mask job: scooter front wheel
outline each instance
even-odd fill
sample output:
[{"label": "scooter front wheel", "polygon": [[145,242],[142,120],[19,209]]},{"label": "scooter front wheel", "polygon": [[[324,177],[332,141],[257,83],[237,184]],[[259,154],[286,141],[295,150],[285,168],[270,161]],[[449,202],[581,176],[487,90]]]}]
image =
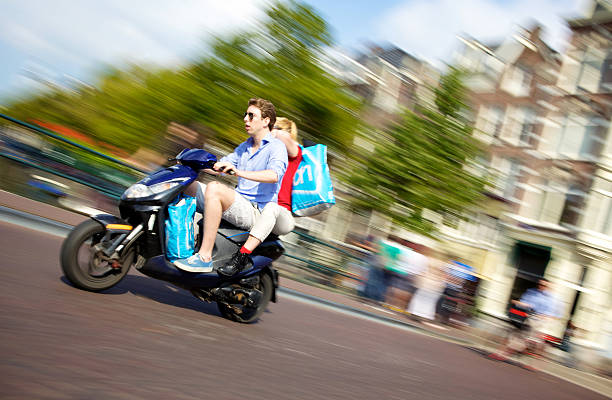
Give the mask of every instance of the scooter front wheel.
[{"label": "scooter front wheel", "polygon": [[60,255],[60,263],[65,276],[72,284],[78,288],[90,291],[99,291],[107,289],[118,283],[127,273],[135,257],[135,249],[126,249],[123,257],[119,260],[110,260],[103,254],[103,249],[112,242],[116,235],[105,236],[106,230],[101,224],[93,220],[87,220],[75,227],[63,242]]},{"label": "scooter front wheel", "polygon": [[264,273],[260,277],[260,281],[256,288],[257,290],[261,291],[263,295],[258,303],[255,307],[251,307],[243,306],[240,313],[233,308],[231,306],[221,302],[217,303],[219,311],[225,318],[242,323],[251,323],[257,320],[265,310],[272,296],[273,288],[273,282],[269,275]]}]

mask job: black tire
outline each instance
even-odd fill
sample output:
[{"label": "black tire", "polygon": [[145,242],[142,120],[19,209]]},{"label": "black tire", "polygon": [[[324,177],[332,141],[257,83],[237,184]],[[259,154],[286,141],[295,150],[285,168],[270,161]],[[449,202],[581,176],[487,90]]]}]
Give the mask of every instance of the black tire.
[{"label": "black tire", "polygon": [[[100,291],[110,288],[119,282],[126,275],[134,260],[135,254],[133,250],[127,249],[121,263],[121,268],[110,268],[109,264],[99,256],[99,252],[93,255],[91,247],[102,242],[106,230],[101,224],[93,220],[87,220],[75,227],[63,242],[60,255],[60,263],[65,276],[75,287],[90,291]],[[115,233],[111,239],[119,235]]]},{"label": "black tire", "polygon": [[223,317],[241,323],[252,323],[258,320],[258,319],[265,310],[272,296],[273,288],[272,280],[269,275],[264,273],[260,277],[260,281],[256,289],[262,291],[263,295],[261,300],[257,306],[253,308],[249,307],[242,307],[242,312],[238,313],[231,307],[223,303],[217,303],[219,310]]}]

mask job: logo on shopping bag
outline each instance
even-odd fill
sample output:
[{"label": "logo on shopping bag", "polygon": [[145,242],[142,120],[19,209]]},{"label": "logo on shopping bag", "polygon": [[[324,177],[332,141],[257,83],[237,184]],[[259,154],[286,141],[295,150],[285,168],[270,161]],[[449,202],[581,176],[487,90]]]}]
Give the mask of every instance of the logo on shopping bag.
[{"label": "logo on shopping bag", "polygon": [[303,165],[303,166],[299,168],[296,172],[294,179],[293,185],[295,186],[304,184],[304,176],[306,176],[308,181],[311,182],[313,181],[313,177],[311,165]]},{"label": "logo on shopping bag", "polygon": [[293,184],[293,191],[297,193],[315,193],[319,192],[321,184],[322,167],[318,161],[314,157],[310,157],[305,151],[302,156],[309,159],[307,163],[300,165],[295,174]]}]

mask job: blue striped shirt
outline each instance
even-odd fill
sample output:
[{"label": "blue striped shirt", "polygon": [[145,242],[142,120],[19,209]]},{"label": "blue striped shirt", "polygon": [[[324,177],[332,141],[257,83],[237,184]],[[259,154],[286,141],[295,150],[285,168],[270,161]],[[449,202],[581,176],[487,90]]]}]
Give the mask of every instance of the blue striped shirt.
[{"label": "blue striped shirt", "polygon": [[282,179],[288,164],[288,157],[286,148],[283,142],[273,137],[269,132],[262,140],[259,148],[254,153],[252,150],[254,139],[251,137],[237,147],[234,152],[222,158],[220,161],[230,162],[238,170],[250,171],[273,170],[278,175],[278,181],[275,183],[263,183],[250,180],[243,178],[238,178],[238,184],[235,190],[244,197],[250,201],[256,203],[261,210],[268,202],[276,202]]}]

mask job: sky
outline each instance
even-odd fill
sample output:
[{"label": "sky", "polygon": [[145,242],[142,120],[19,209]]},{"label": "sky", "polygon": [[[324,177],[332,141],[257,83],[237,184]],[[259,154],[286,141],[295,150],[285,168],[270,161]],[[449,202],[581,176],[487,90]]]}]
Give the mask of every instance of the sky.
[{"label": "sky", "polygon": [[[227,35],[234,31],[251,28],[262,15],[268,0],[52,0],[3,0],[0,5],[0,99],[7,99],[41,87],[41,81],[94,83],[94,77],[105,65],[124,66],[128,63],[152,63],[169,67],[180,67],[204,52],[206,42],[213,35]],[[519,26],[529,27],[533,21],[539,21],[545,27],[545,40],[555,49],[562,51],[569,32],[563,20],[581,16],[590,4],[588,0],[335,0],[305,0],[329,23],[337,48],[348,51],[362,49],[365,43],[390,43],[439,67],[450,60],[459,43],[456,35],[468,35],[485,43],[498,42],[515,32]]]}]

